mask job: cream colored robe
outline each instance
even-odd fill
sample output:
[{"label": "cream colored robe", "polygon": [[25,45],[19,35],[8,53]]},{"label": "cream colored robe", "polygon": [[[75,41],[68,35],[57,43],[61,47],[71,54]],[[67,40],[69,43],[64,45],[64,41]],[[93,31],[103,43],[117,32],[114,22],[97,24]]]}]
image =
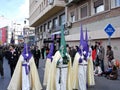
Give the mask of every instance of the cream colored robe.
[{"label": "cream colored robe", "polygon": [[[77,89],[80,88],[84,90],[86,89],[86,82],[88,81],[86,80],[87,79],[87,75],[86,74],[87,74],[87,62],[86,61],[84,61],[81,63],[82,65],[79,65],[79,58],[80,58],[80,54],[77,52],[74,59],[74,57],[73,68],[72,68],[72,76],[74,77],[72,78],[72,87],[73,87],[73,89]],[[82,85],[81,80],[83,80],[84,81]],[[80,74],[80,76],[78,76]],[[79,72],[79,73],[78,73]],[[79,82],[80,81],[80,82]],[[80,84],[79,83],[80,83]],[[81,84],[81,85],[80,84]]]},{"label": "cream colored robe", "polygon": [[45,66],[44,76],[43,85],[46,86],[48,81],[48,77],[50,70],[51,63],[51,59],[47,58]]},{"label": "cream colored robe", "polygon": [[94,75],[94,71],[92,58],[91,56],[88,60],[88,68],[87,66],[88,73],[87,71],[88,75],[87,73],[88,77],[87,75],[88,85],[91,86],[95,85]]},{"label": "cream colored robe", "polygon": [[[79,53],[76,53],[74,60],[72,71],[72,77],[73,75],[72,82],[73,82],[72,84],[73,86],[72,85],[73,89],[78,89],[78,74],[79,64],[79,60],[80,56]],[[87,72],[87,82],[89,86],[95,85],[94,75],[93,66],[92,58],[91,57],[88,59]]]},{"label": "cream colored robe", "polygon": [[80,56],[79,53],[76,53],[73,64],[72,71],[72,77],[73,75],[72,80],[72,88],[74,89],[78,89],[78,65],[79,67],[78,63],[79,65],[79,60]]},{"label": "cream colored robe", "polygon": [[[50,69],[50,73],[49,76],[46,90],[56,90],[56,78],[55,75],[56,77],[56,73],[57,67],[56,69],[57,62],[61,57],[61,55],[59,51],[57,51],[54,56],[53,59]],[[67,90],[72,90],[72,89],[71,85],[72,87],[71,79],[71,59],[69,55],[69,60],[70,58],[68,65],[68,69],[67,82]]]},{"label": "cream colored robe", "polygon": [[[19,59],[14,72],[8,87],[7,90],[22,90],[22,62],[24,59],[22,55],[21,55]],[[39,76],[34,60],[32,56],[31,59],[29,61],[30,65],[30,69],[31,83],[31,90],[41,90],[42,88],[39,78]]]}]

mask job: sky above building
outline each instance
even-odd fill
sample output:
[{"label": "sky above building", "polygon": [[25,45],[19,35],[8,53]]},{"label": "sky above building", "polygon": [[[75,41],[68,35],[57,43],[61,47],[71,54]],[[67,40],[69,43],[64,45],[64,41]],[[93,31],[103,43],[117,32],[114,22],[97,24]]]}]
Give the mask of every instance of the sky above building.
[{"label": "sky above building", "polygon": [[4,17],[13,22],[21,24],[25,24],[24,23],[25,18],[29,18],[29,0],[0,0],[0,16]]}]

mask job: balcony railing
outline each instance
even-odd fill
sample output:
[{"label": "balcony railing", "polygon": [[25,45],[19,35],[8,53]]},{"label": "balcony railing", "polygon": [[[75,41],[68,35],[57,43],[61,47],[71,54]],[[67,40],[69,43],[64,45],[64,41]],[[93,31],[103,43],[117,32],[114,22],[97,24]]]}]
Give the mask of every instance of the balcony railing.
[{"label": "balcony railing", "polygon": [[86,1],[84,0],[65,0],[67,6],[71,6],[72,4],[76,4],[82,1]]}]

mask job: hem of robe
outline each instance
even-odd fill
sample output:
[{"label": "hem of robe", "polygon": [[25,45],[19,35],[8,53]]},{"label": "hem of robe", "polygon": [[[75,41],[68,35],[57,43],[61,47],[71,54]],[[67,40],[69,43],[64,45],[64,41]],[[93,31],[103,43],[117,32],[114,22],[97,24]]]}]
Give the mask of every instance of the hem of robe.
[{"label": "hem of robe", "polygon": [[72,70],[72,76],[74,76],[72,79],[73,84],[72,82],[72,88],[74,89],[78,89],[78,66],[79,62],[78,64],[80,56],[78,52],[77,52],[74,58],[74,60]]},{"label": "hem of robe", "polygon": [[50,71],[50,67],[52,62],[51,63],[51,59],[47,58],[45,66],[45,70],[44,75],[43,85],[46,86],[48,81],[48,76]]},{"label": "hem of robe", "polygon": [[88,65],[87,70],[88,68],[87,73],[88,73],[87,78],[88,82],[87,80],[88,86],[94,86],[95,85],[94,74],[93,65],[92,58],[91,56],[88,60]]}]

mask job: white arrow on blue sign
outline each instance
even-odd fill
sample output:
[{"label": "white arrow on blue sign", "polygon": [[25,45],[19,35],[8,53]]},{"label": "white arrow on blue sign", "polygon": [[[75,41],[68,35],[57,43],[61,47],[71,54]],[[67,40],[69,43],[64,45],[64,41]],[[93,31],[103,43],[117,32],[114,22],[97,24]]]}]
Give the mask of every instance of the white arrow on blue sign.
[{"label": "white arrow on blue sign", "polygon": [[111,24],[108,24],[106,28],[103,30],[109,35],[107,36],[112,36],[112,35],[115,31],[115,30]]}]

